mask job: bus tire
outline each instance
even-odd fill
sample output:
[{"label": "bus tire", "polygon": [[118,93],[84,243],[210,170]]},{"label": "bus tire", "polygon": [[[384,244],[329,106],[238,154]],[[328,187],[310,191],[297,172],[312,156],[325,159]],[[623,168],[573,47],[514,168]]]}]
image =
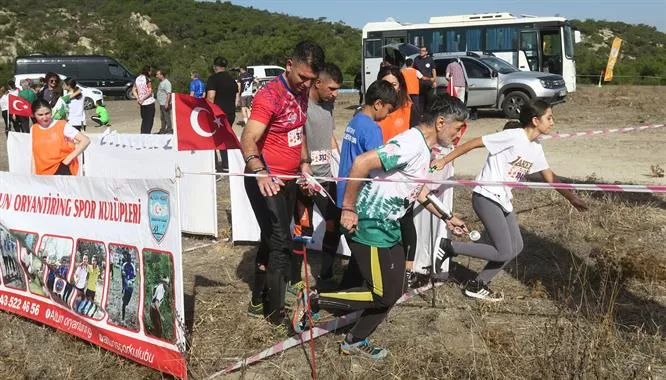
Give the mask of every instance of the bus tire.
[{"label": "bus tire", "polygon": [[502,107],[502,109],[506,117],[513,119],[518,119],[520,114],[520,108],[530,100],[529,96],[525,93],[521,91],[512,91],[505,95]]}]

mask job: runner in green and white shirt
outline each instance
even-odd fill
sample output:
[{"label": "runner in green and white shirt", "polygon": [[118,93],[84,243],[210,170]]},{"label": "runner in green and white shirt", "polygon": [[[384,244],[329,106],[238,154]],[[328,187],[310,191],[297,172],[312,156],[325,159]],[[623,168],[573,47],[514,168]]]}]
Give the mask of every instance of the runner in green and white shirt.
[{"label": "runner in green and white shirt", "polygon": [[[437,216],[446,220],[449,228],[460,227],[466,232],[464,222],[430,203],[429,190],[422,185],[414,182],[371,182],[349,181],[344,194],[341,221],[342,227],[348,231],[350,249],[366,286],[333,293],[309,294],[312,308],[317,311],[319,307],[364,311],[341,345],[342,353],[357,354],[380,360],[388,355],[388,350],[375,347],[366,339],[385,318],[389,310],[402,295],[405,269],[405,251],[400,243],[401,238],[399,220],[416,199]],[[467,116],[467,110],[460,100],[447,95],[437,96],[423,115],[421,124],[396,136],[385,145],[356,157],[352,167],[349,177],[400,180],[424,179],[430,166],[430,149],[437,144],[447,146],[456,138]],[[306,326],[302,317],[305,298],[297,305],[294,320],[294,329],[300,333]]]}]

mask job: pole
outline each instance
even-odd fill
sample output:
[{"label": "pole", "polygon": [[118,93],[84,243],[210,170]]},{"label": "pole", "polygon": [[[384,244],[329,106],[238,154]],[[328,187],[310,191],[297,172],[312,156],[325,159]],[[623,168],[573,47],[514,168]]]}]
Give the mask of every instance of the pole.
[{"label": "pole", "polygon": [[602,69],[599,77],[598,85],[597,87],[601,88],[602,86],[602,80],[604,75],[604,71],[606,70]]}]

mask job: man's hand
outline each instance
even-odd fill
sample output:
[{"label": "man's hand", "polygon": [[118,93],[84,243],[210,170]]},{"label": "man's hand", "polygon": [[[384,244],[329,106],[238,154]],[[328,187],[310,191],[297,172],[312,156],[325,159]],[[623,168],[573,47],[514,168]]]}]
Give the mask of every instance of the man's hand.
[{"label": "man's hand", "polygon": [[441,158],[439,159],[433,160],[430,164],[430,168],[436,170],[441,170],[445,167],[443,158]]},{"label": "man's hand", "polygon": [[451,231],[455,231],[456,227],[460,228],[465,234],[469,233],[469,232],[464,222],[460,219],[454,216],[446,222],[447,226]]},{"label": "man's hand", "polygon": [[343,208],[341,215],[341,226],[350,232],[355,232],[357,227],[358,221],[358,216],[354,210],[350,208]]},{"label": "man's hand", "polygon": [[284,182],[276,177],[272,177],[269,176],[265,177],[257,177],[257,181],[258,185],[260,191],[263,196],[270,196],[277,195],[280,190],[281,186],[284,186]]},{"label": "man's hand", "polygon": [[570,202],[579,212],[583,212],[588,210],[589,208],[587,204],[579,197],[578,196],[574,196],[570,201]]}]

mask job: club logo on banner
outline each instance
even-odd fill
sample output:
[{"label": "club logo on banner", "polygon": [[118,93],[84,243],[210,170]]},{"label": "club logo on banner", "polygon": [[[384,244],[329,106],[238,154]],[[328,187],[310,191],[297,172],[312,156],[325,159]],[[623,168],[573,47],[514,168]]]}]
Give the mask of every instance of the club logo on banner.
[{"label": "club logo on banner", "polygon": [[225,113],[216,105],[204,99],[196,98],[183,94],[174,94],[175,114],[175,119],[178,141],[178,150],[217,150],[240,149],[240,144],[226,117]]},{"label": "club logo on banner", "polygon": [[170,179],[122,179],[58,176],[30,176],[0,172],[0,254],[0,310],[34,320],[85,340],[141,364],[180,378],[188,376],[184,354],[185,347],[181,233],[176,186]]},{"label": "club logo on banner", "polygon": [[148,192],[149,203],[148,206],[150,227],[152,235],[158,243],[161,242],[165,235],[168,227],[170,218],[169,195],[166,191],[159,189],[154,189]]}]

